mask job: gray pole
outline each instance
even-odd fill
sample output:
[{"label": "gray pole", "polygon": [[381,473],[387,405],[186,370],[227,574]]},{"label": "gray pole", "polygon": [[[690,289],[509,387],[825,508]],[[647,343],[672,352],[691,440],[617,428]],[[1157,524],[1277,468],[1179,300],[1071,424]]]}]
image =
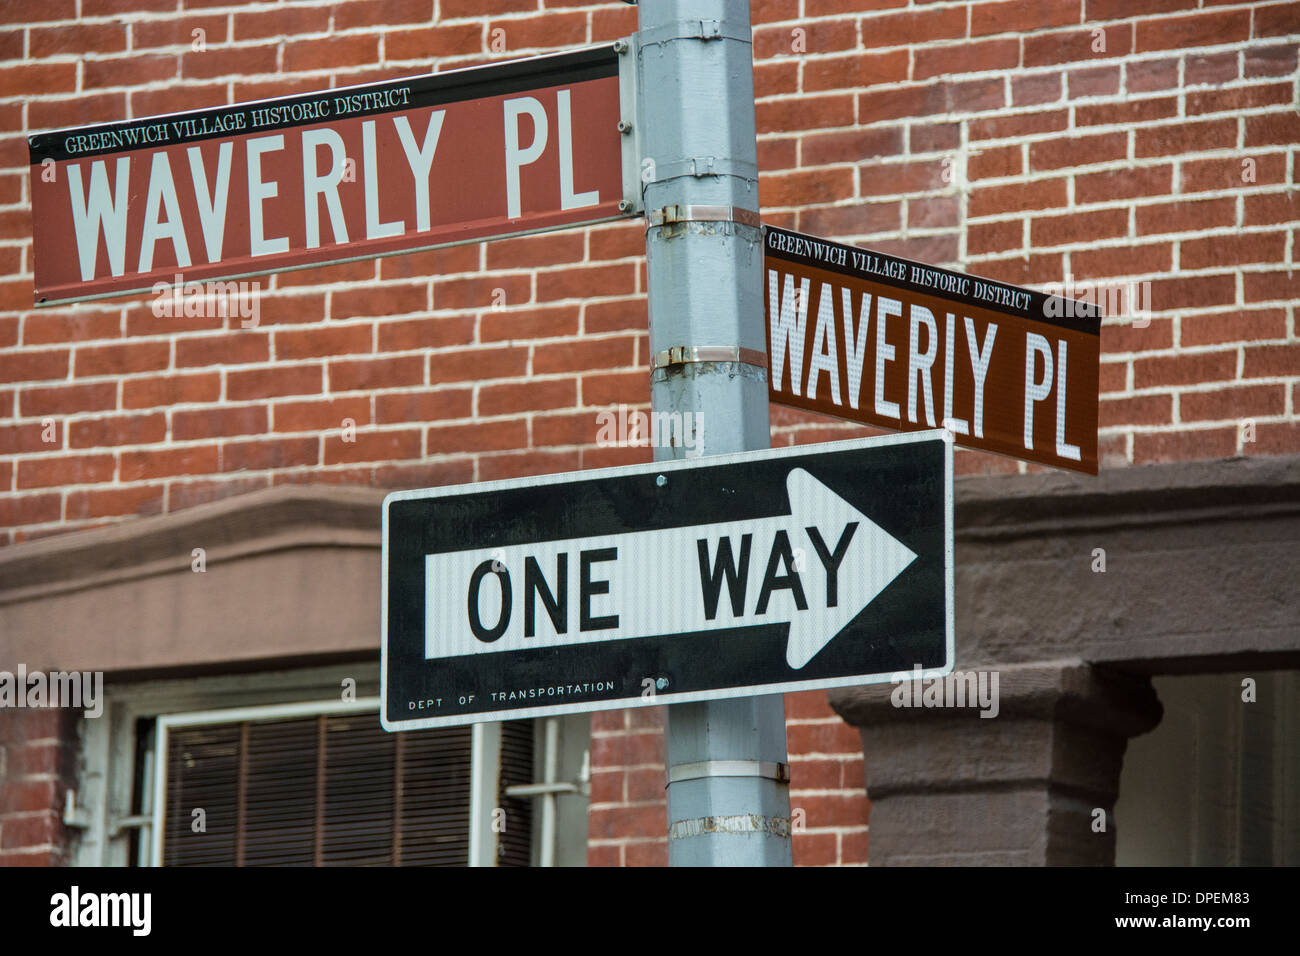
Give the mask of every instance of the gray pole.
[{"label": "gray pole", "polygon": [[[760,227],[750,24],[747,0],[640,0],[637,42],[639,101],[638,130],[642,152],[649,298],[653,412],[702,415],[703,455],[770,447],[762,289],[763,248]],[[791,865],[790,818],[783,696],[774,695],[669,706],[667,732],[669,865]],[[682,457],[683,449],[658,447],[656,458]]]}]

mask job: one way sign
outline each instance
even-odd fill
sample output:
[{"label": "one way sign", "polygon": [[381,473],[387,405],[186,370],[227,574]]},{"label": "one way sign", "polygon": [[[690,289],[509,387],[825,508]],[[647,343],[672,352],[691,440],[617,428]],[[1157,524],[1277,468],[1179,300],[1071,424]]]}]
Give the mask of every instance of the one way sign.
[{"label": "one way sign", "polygon": [[398,730],[879,682],[920,665],[928,673],[946,673],[952,667],[952,444],[939,431],[394,494],[383,503],[383,726]]}]

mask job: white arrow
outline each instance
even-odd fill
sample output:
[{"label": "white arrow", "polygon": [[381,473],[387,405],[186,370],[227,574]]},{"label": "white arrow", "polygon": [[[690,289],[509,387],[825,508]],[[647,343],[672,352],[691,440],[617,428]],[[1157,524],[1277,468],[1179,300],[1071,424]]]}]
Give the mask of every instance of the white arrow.
[{"label": "white arrow", "polygon": [[702,525],[426,555],[426,659],[668,635],[789,622],[787,663],[800,670],[918,556],[802,468],[793,468],[787,476],[790,515]]}]

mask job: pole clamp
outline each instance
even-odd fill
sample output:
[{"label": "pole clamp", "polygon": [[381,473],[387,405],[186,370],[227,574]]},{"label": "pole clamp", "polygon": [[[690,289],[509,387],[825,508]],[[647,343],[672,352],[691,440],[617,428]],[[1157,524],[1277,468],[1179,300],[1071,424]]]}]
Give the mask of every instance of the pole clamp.
[{"label": "pole clamp", "polygon": [[713,760],[671,766],[668,771],[668,784],[694,779],[721,777],[760,777],[788,784],[790,780],[789,767],[787,763],[746,760]]},{"label": "pole clamp", "polygon": [[652,358],[652,369],[702,362],[726,362],[743,364],[766,370],[768,366],[766,354],[757,350],[736,346],[677,346],[657,352]]},{"label": "pole clamp", "polygon": [[647,212],[645,232],[653,228],[689,222],[732,222],[756,228],[761,228],[761,218],[758,212],[731,205],[670,205]]}]

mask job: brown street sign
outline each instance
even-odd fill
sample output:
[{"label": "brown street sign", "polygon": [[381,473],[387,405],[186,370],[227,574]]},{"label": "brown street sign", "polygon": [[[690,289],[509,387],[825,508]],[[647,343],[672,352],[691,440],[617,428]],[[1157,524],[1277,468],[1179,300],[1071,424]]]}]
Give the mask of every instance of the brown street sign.
[{"label": "brown street sign", "polygon": [[1096,475],[1100,313],[1095,306],[771,227],[765,227],[765,298],[770,401],[875,426],[907,431],[948,426],[959,445]]},{"label": "brown street sign", "polygon": [[239,277],[604,221],[632,212],[639,203],[639,191],[625,204],[624,137],[620,132],[620,57],[612,45],[550,56],[270,100],[35,135],[29,138],[37,304],[67,302],[147,290],[176,280]]}]

